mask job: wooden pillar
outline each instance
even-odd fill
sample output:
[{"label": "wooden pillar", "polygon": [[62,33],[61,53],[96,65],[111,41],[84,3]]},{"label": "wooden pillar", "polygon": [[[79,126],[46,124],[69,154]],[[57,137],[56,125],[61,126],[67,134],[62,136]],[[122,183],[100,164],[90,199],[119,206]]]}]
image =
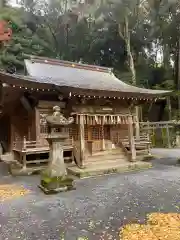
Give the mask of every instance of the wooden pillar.
[{"label": "wooden pillar", "polygon": [[171,148],[171,143],[170,134],[169,127],[166,123],[166,130],[167,138],[168,148]]},{"label": "wooden pillar", "polygon": [[39,141],[40,139],[40,113],[38,109],[39,108],[35,108],[35,129],[36,141]]},{"label": "wooden pillar", "polygon": [[9,143],[9,146],[8,149],[10,153],[12,151],[14,146],[13,147],[14,143],[14,129],[12,121],[12,119],[14,118],[10,117],[10,131],[9,138],[10,136],[9,140],[10,139],[8,143]]},{"label": "wooden pillar", "polygon": [[105,149],[105,145],[104,132],[104,125],[101,125],[102,139],[102,151],[106,150]]},{"label": "wooden pillar", "polygon": [[178,134],[176,134],[176,147],[180,148],[178,147],[180,147],[180,135]]},{"label": "wooden pillar", "polygon": [[142,122],[143,122],[143,110],[141,105],[139,108],[139,121]]},{"label": "wooden pillar", "polygon": [[26,163],[27,165],[26,158],[26,137],[24,136],[23,140],[23,144],[22,148],[23,152],[21,154],[22,161],[23,167],[23,169],[26,169]]},{"label": "wooden pillar", "polygon": [[87,125],[88,139],[88,141],[91,141],[92,139],[92,130],[90,126],[88,125]]},{"label": "wooden pillar", "polygon": [[166,100],[167,102],[168,114],[168,118],[170,122],[172,119],[172,112],[171,103],[170,96],[169,95],[166,99],[168,100]]},{"label": "wooden pillar", "polygon": [[133,131],[133,123],[132,116],[129,116],[128,119],[128,133],[129,143],[131,155],[131,161],[135,161],[136,159],[136,154],[135,141]]},{"label": "wooden pillar", "polygon": [[80,160],[82,165],[82,167],[85,159],[85,141],[84,137],[85,139],[84,132],[84,116],[82,115],[78,116],[80,117],[79,126],[79,132],[80,136],[79,134],[80,142]]},{"label": "wooden pillar", "polygon": [[148,120],[147,123],[147,135],[150,142],[151,137],[150,130],[150,124]]},{"label": "wooden pillar", "polygon": [[139,117],[139,108],[137,105],[135,108],[136,115],[137,121],[136,119],[135,129],[135,133],[136,139],[138,139],[139,141],[140,137],[140,132]]}]

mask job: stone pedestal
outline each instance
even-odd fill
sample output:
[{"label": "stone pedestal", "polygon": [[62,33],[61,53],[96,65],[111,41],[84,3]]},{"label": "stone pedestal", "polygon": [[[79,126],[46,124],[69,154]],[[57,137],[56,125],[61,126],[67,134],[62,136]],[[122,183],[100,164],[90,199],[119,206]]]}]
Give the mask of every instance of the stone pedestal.
[{"label": "stone pedestal", "polygon": [[[63,144],[65,140],[69,137],[67,133],[63,131],[63,125],[67,125],[71,123],[72,123],[73,119],[69,117],[69,120],[65,119],[56,109],[56,115],[53,116],[53,119],[47,117],[47,122],[51,127],[50,133],[48,137],[47,138],[48,143],[49,141],[50,151],[49,160],[49,164],[46,170],[42,173],[41,178],[41,182],[39,187],[47,194],[60,192],[69,190],[74,189],[73,184],[73,179],[68,176],[66,168],[64,161],[63,152]],[[59,131],[58,132],[54,131],[55,127],[59,127]]]}]

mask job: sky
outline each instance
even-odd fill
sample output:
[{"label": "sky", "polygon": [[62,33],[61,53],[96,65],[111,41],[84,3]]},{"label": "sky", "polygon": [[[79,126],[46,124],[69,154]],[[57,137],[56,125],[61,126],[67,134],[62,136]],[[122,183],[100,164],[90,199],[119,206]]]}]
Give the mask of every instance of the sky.
[{"label": "sky", "polygon": [[14,6],[18,6],[17,2],[19,1],[17,0],[9,0],[10,4]]}]

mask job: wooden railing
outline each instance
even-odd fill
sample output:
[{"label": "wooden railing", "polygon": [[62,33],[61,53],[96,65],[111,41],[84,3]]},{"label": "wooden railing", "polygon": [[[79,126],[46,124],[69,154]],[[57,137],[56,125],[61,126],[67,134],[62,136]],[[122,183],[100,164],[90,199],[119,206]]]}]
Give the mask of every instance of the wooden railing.
[{"label": "wooden railing", "polygon": [[161,128],[168,128],[166,127],[170,128],[173,128],[175,123],[176,122],[170,121],[164,121],[156,122],[152,122],[146,121],[148,122],[140,122],[139,124],[141,129],[143,130],[147,130]]},{"label": "wooden railing", "polygon": [[140,122],[140,130],[141,134],[147,134],[151,140],[153,148],[154,147],[166,147],[170,148],[175,145],[176,132],[176,128],[177,122],[175,121],[162,121],[160,122]]},{"label": "wooden railing", "polygon": [[[49,145],[48,143],[44,144],[41,143],[41,141],[27,141],[25,137],[24,137],[23,141],[15,141],[13,144],[13,150],[20,151],[27,151],[32,149],[36,150],[35,149],[39,150],[37,149],[49,149]],[[73,146],[73,141],[72,139],[68,139],[64,141],[63,144],[64,147],[69,146],[67,147],[72,146]]]},{"label": "wooden railing", "polygon": [[[141,135],[137,138],[138,137],[134,137],[134,140],[136,151],[142,151],[137,149],[139,148],[142,148],[147,150],[149,154],[150,152],[150,148],[151,142],[148,135]],[[128,137],[121,139],[121,142],[124,150],[124,152],[126,148],[126,150],[128,151],[126,152],[131,151],[130,148],[129,141]]]},{"label": "wooden railing", "polygon": [[32,149],[46,148],[50,148],[49,147],[48,143],[47,145],[43,145],[38,141],[27,141],[25,137],[23,140],[24,141],[14,141],[13,146],[13,150],[20,151],[26,151]]}]

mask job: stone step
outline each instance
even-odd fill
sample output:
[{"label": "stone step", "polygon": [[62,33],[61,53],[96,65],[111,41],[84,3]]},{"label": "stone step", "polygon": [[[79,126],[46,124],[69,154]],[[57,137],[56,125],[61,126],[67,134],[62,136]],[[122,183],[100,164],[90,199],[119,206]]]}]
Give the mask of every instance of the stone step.
[{"label": "stone step", "polygon": [[96,157],[92,156],[94,157],[91,156],[86,159],[86,162],[95,162],[93,163],[101,162],[105,162],[111,160],[109,161],[116,160],[127,160],[127,156],[123,155],[105,155],[107,156]]},{"label": "stone step", "polygon": [[88,166],[84,169],[80,169],[77,167],[72,167],[68,168],[68,172],[71,174],[76,176],[80,178],[91,177],[91,176],[102,175],[107,174],[124,172],[128,171],[144,169],[150,168],[152,165],[152,164],[145,162],[137,162],[133,163],[127,162],[125,163],[117,163],[105,165],[105,164],[98,167],[96,166]]},{"label": "stone step", "polygon": [[104,160],[119,159],[127,159],[127,157],[124,152],[118,151],[112,151],[110,152],[104,152],[104,154],[100,155],[95,155],[89,156],[87,157],[87,161],[96,161],[94,162]]},{"label": "stone step", "polygon": [[118,165],[120,164],[127,163],[127,160],[123,159],[124,160],[114,159],[112,160],[101,161],[95,162],[90,162],[92,161],[85,162],[85,167],[91,167],[96,168],[96,167],[98,168],[102,166],[110,166],[110,167],[114,165]]},{"label": "stone step", "polygon": [[108,150],[104,151],[100,151],[92,154],[92,156],[102,156],[109,155],[124,154],[123,149],[119,148],[117,149]]}]

